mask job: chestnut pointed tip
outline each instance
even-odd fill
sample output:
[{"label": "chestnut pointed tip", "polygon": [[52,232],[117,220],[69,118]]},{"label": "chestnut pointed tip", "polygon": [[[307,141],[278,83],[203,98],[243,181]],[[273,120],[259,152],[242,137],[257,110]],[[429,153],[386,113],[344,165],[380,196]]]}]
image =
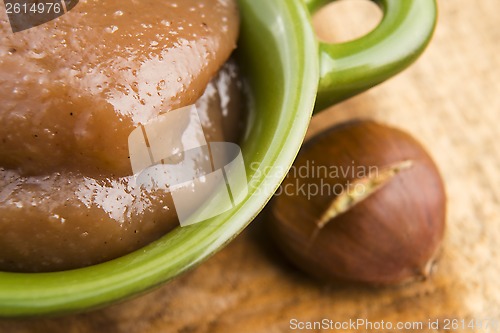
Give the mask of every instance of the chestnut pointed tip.
[{"label": "chestnut pointed tip", "polygon": [[427,261],[427,262],[422,268],[420,274],[423,278],[425,280],[427,280],[433,273],[435,269],[437,263],[435,258],[431,258],[431,259]]},{"label": "chestnut pointed tip", "polygon": [[417,282],[424,282],[430,279],[433,274],[435,267],[437,262],[435,258],[433,258],[429,260],[423,265],[417,266],[417,267],[414,272],[413,275],[405,279],[399,284],[404,285],[405,285]]}]

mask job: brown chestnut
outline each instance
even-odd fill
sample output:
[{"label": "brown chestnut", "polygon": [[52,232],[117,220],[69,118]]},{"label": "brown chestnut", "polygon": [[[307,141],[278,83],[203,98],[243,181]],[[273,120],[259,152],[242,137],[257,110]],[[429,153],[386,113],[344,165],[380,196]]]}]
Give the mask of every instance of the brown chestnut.
[{"label": "brown chestnut", "polygon": [[270,222],[271,232],[280,247],[288,258],[301,269],[311,274],[330,281],[340,280],[375,285],[389,285],[407,282],[428,276],[443,237],[445,226],[446,196],[442,180],[435,164],[422,146],[409,135],[399,130],[367,120],[358,120],[336,126],[321,133],[305,143],[288,175],[282,184],[271,204],[272,217]]}]

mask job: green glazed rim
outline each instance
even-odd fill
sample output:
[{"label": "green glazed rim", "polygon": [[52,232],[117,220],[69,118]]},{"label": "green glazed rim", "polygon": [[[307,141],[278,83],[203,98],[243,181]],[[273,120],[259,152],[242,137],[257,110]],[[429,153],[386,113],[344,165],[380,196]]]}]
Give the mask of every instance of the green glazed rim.
[{"label": "green glazed rim", "polygon": [[251,116],[241,147],[247,171],[248,193],[241,203],[232,210],[201,223],[176,229],[147,246],[130,254],[108,262],[84,268],[61,272],[45,273],[14,273],[0,272],[0,316],[12,317],[24,316],[56,315],[96,308],[143,293],[175,277],[209,257],[239,234],[261,210],[272,196],[285,176],[300,148],[318,95],[317,109],[337,102],[362,91],[384,80],[402,70],[417,58],[427,44],[434,28],[436,12],[434,0],[386,0],[378,1],[384,11],[384,20],[373,32],[356,41],[335,45],[317,43],[310,22],[310,12],[330,1],[271,0],[239,0],[242,24],[237,56],[249,84],[250,112]]}]

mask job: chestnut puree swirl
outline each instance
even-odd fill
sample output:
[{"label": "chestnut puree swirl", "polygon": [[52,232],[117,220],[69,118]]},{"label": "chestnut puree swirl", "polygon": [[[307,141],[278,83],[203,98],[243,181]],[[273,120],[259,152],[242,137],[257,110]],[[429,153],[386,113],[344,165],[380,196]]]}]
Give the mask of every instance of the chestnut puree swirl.
[{"label": "chestnut puree swirl", "polygon": [[[66,14],[48,23],[13,34],[4,10],[0,14],[0,270],[33,272],[65,270],[100,263],[131,252],[160,237],[179,224],[171,196],[164,187],[146,188],[135,185],[128,150],[128,136],[135,128],[170,110],[196,103],[207,141],[236,141],[241,130],[240,82],[236,65],[228,59],[236,44],[239,22],[235,0],[191,0],[175,1],[131,0],[115,1],[81,0],[78,5]],[[193,205],[200,204],[202,199],[193,198]]]}]

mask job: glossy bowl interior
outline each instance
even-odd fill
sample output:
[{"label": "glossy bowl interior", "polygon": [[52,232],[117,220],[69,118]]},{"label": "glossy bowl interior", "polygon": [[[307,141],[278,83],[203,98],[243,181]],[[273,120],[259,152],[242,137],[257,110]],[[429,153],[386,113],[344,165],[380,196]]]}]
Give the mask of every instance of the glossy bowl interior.
[{"label": "glossy bowl interior", "polygon": [[301,0],[240,0],[242,28],[237,57],[249,83],[250,117],[241,147],[246,167],[248,182],[248,193],[242,202],[232,210],[204,222],[185,227],[179,227],[159,240],[133,253],[105,263],[85,268],[62,272],[27,274],[0,272],[0,316],[26,316],[67,313],[99,307],[143,292],[171,279],[202,261],[221,248],[247,226],[269,200],[288,170],[299,149],[306,131],[314,105],[318,81],[318,66],[317,45],[310,23],[309,15]]}]

